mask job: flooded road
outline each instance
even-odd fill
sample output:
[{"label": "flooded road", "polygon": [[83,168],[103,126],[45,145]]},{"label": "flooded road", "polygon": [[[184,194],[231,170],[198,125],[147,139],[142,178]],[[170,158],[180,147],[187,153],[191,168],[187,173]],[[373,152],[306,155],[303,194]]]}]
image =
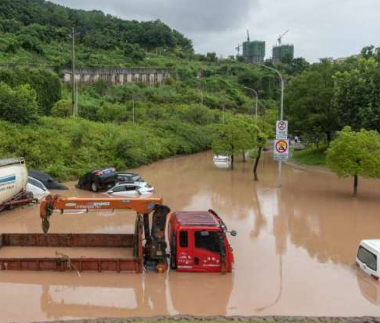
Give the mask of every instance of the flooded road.
[{"label": "flooded road", "polygon": [[[359,199],[351,198],[352,180],[341,180],[324,170],[307,170],[284,165],[282,190],[277,189],[277,166],[268,154],[263,157],[259,172],[260,182],[253,182],[252,163],[237,162],[235,171],[215,169],[210,152],[191,156],[165,160],[137,170],[147,182],[156,188],[155,196],[162,197],[172,210],[205,210],[212,208],[224,219],[228,227],[238,231],[238,236],[229,238],[235,252],[235,269],[232,275],[171,273],[163,274],[149,273],[145,274],[85,273],[0,272],[0,323],[40,321],[82,318],[139,316],[182,314],[207,315],[247,315],[380,316],[380,284],[359,272],[354,263],[357,247],[361,239],[380,238],[380,181],[362,180],[359,184]],[[51,220],[51,233],[133,233],[135,213],[115,213],[96,213],[73,215],[54,215]],[[38,206],[5,212],[0,215],[0,231],[10,233],[41,232]],[[99,194],[77,190],[70,182],[70,191],[60,193],[66,196],[99,197]]]}]

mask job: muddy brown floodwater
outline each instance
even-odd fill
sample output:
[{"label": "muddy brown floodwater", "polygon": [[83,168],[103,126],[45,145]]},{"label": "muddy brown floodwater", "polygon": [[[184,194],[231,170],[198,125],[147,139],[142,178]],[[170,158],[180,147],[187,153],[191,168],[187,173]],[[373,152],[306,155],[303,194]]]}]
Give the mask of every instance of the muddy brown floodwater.
[{"label": "muddy brown floodwater", "polygon": [[[40,321],[83,318],[143,316],[183,314],[206,315],[282,315],[345,316],[380,315],[380,284],[360,273],[354,264],[358,244],[361,239],[380,238],[380,181],[364,180],[360,182],[358,199],[351,198],[351,180],[338,180],[335,175],[323,170],[306,170],[288,165],[284,165],[282,190],[276,189],[277,169],[270,155],[265,155],[260,165],[260,182],[255,183],[252,178],[252,163],[238,162],[234,171],[215,169],[210,152],[166,160],[136,170],[156,189],[156,196],[162,197],[172,210],[205,210],[211,207],[222,216],[229,228],[238,230],[238,236],[229,238],[235,252],[236,263],[234,273],[229,275],[211,274],[190,274],[171,272],[166,274],[84,273],[80,276],[75,273],[21,272],[0,272],[0,323]],[[134,214],[117,212],[74,215],[54,215],[51,220],[51,232],[64,233],[131,233],[134,225]],[[0,218],[0,231],[6,233],[41,232],[38,205],[1,213]],[[62,194],[68,196],[100,196],[75,189],[73,183],[69,183],[71,190]]]}]

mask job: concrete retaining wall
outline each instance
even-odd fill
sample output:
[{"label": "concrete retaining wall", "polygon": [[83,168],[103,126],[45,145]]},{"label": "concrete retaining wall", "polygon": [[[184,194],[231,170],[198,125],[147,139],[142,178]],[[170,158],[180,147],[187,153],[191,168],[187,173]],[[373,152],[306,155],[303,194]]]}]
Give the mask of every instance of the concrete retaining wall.
[{"label": "concrete retaining wall", "polygon": [[[161,83],[171,76],[171,69],[155,68],[105,68],[99,69],[83,68],[81,69],[77,69],[75,73],[75,78],[76,82],[90,84],[100,81],[104,81],[112,83],[115,85],[122,85],[128,83],[143,83],[152,85]],[[71,83],[71,70],[64,70],[64,77],[63,81],[66,83]]]}]

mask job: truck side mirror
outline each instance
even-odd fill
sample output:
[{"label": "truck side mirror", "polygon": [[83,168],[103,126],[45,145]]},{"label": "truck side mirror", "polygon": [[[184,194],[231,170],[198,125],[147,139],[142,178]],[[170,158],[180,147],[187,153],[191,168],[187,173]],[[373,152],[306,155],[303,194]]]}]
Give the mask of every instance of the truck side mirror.
[{"label": "truck side mirror", "polygon": [[234,230],[233,230],[230,232],[231,236],[236,237],[237,236],[237,232]]}]

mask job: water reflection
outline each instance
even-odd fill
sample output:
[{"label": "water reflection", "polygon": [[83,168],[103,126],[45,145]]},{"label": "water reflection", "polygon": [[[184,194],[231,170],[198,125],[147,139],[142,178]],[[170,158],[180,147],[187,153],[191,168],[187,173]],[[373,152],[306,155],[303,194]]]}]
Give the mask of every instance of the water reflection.
[{"label": "water reflection", "polygon": [[[137,275],[104,273],[100,274],[85,273],[79,277],[72,273],[51,273],[48,278],[41,281],[39,273],[23,273],[11,272],[7,275],[0,274],[0,288],[5,291],[13,286],[24,286],[24,292],[19,295],[17,302],[13,299],[9,299],[2,302],[2,308],[6,308],[9,313],[16,314],[21,305],[27,313],[29,306],[37,306],[33,302],[29,304],[28,300],[39,289],[39,307],[47,319],[52,320],[74,317],[118,317],[141,316],[168,315],[180,313],[190,313],[195,310],[200,315],[225,315],[233,284],[233,275],[206,275],[202,277],[198,275],[173,273],[159,275],[155,273],[149,273],[138,275],[139,279],[134,279]],[[216,298],[215,305],[211,306],[209,301]],[[4,312],[1,320],[4,321]]]},{"label": "water reflection", "polygon": [[[0,273],[0,302],[6,310],[0,312],[0,322],[57,320],[65,318],[140,316],[181,313],[199,315],[338,315],[380,315],[377,283],[358,276],[352,266],[360,240],[380,238],[380,218],[378,212],[380,189],[379,181],[362,180],[358,199],[351,199],[351,180],[341,180],[326,171],[298,169],[284,164],[282,190],[277,189],[277,166],[268,154],[264,154],[259,171],[260,182],[253,182],[252,163],[237,162],[235,171],[217,169],[213,166],[212,154],[205,153],[159,162],[136,170],[156,189],[155,196],[162,197],[172,210],[203,210],[212,208],[220,214],[229,228],[238,230],[238,237],[229,239],[235,251],[236,267],[233,275],[196,275],[171,272],[166,275],[148,274],[144,275],[84,273],[80,278],[68,273]],[[52,232],[91,232],[120,233],[133,232],[134,212],[116,212],[113,214],[56,215],[52,219]],[[0,216],[0,232],[41,232],[38,207],[13,210]],[[72,182],[66,196],[99,196],[92,193],[75,189]]]},{"label": "water reflection", "polygon": [[360,270],[356,268],[356,273],[357,281],[360,291],[364,298],[370,302],[375,305],[380,306],[380,283],[368,275],[367,275]]}]

